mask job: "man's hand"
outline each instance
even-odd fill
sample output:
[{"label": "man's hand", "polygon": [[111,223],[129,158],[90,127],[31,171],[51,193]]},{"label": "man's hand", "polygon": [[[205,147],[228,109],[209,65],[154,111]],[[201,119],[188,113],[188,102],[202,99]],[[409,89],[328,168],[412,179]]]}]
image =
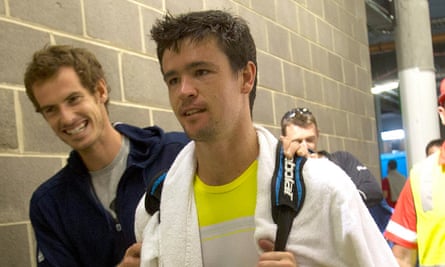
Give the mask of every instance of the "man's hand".
[{"label": "man's hand", "polygon": [[282,143],[283,147],[283,152],[286,157],[286,158],[290,159],[294,157],[294,155],[296,155],[302,157],[313,157],[312,154],[314,154],[314,158],[315,157],[317,157],[315,153],[311,153],[306,145],[298,142],[287,136],[280,136],[280,139]]},{"label": "man's hand", "polygon": [[124,257],[121,262],[117,267],[139,267],[140,265],[140,259],[141,249],[142,243],[136,243],[132,245],[126,250]]},{"label": "man's hand", "polygon": [[259,240],[259,246],[265,251],[260,257],[258,262],[257,267],[297,267],[296,260],[292,252],[283,252],[273,251],[274,245],[273,241],[262,239],[264,240]]}]

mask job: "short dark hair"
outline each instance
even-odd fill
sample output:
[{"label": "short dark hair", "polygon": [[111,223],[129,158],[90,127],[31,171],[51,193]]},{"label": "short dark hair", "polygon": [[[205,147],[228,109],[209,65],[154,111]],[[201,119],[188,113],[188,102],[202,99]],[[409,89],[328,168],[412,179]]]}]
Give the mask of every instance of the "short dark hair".
[{"label": "short dark hair", "polygon": [[431,147],[441,147],[443,142],[444,142],[444,139],[438,138],[440,139],[434,139],[432,140],[426,145],[425,150],[426,155],[428,155],[428,152]]},{"label": "short dark hair", "polygon": [[[256,46],[246,21],[240,17],[236,17],[227,12],[219,10],[201,11],[191,12],[174,16],[168,12],[162,19],[157,19],[151,30],[152,39],[157,43],[157,56],[162,69],[162,60],[165,50],[170,49],[178,52],[181,41],[189,37],[192,42],[199,42],[207,38],[216,38],[217,44],[228,58],[233,72],[239,71],[245,67],[249,61],[253,62],[257,68],[256,50]],[[255,81],[249,96],[250,108],[251,114],[256,94],[256,86],[257,80],[255,76]]]},{"label": "short dark hair", "polygon": [[392,159],[388,161],[388,169],[393,170],[397,169],[397,161],[393,159]]},{"label": "short dark hair", "polygon": [[[104,70],[103,72],[102,66],[93,54],[87,50],[82,48],[77,48],[66,45],[49,45],[35,52],[30,63],[28,65],[24,77],[24,82],[27,94],[34,106],[37,112],[40,112],[40,107],[33,92],[32,88],[36,83],[48,80],[58,73],[61,67],[72,67],[78,76],[82,85],[89,90],[91,94],[95,94],[97,82],[101,79],[105,79]],[[111,91],[110,90],[107,84],[107,92]],[[108,98],[105,104],[107,106],[109,100]]]},{"label": "short dark hair", "polygon": [[308,108],[302,107],[304,108],[295,108],[290,110],[285,113],[281,119],[281,131],[282,135],[286,136],[286,127],[289,125],[294,125],[305,128],[311,125],[314,125],[318,132],[318,127],[317,122],[315,117],[312,113]]}]

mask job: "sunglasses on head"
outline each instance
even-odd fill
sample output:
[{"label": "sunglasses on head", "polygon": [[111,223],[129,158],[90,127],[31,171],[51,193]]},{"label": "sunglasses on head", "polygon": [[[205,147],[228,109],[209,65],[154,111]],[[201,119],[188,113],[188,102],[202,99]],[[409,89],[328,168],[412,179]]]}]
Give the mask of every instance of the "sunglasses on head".
[{"label": "sunglasses on head", "polygon": [[293,118],[297,115],[312,115],[311,111],[307,108],[295,108],[285,113],[284,118],[289,119]]}]

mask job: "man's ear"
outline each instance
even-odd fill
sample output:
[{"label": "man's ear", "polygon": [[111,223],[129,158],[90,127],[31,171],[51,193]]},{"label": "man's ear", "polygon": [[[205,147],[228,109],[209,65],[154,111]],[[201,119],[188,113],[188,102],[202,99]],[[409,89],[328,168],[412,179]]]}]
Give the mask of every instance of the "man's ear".
[{"label": "man's ear", "polygon": [[96,93],[98,93],[99,99],[101,102],[102,103],[106,103],[108,99],[108,92],[106,82],[104,79],[99,79],[96,85]]},{"label": "man's ear", "polygon": [[242,93],[249,94],[253,87],[255,82],[256,77],[256,73],[257,69],[255,64],[251,61],[248,61],[248,62],[242,71],[243,83],[242,89]]}]

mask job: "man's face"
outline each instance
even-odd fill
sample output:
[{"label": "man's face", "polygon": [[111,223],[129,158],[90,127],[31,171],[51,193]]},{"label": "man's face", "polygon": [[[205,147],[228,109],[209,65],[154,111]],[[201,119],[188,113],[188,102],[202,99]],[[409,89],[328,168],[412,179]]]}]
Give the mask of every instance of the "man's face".
[{"label": "man's face", "polygon": [[187,39],[180,41],[179,52],[172,50],[165,50],[162,60],[162,71],[168,88],[170,101],[172,107],[178,120],[189,137],[196,141],[207,141],[230,136],[242,126],[250,116],[248,100],[248,95],[252,87],[247,76],[255,74],[255,68],[252,73],[245,74],[245,69],[234,73],[231,68],[227,57],[218,46],[213,37],[202,41],[192,43]]},{"label": "man's face", "polygon": [[78,76],[71,67],[62,67],[55,76],[47,80],[34,84],[32,88],[37,101],[40,107],[40,111],[58,137],[64,142],[76,150],[81,151],[91,149],[93,146],[102,136],[105,123],[108,123],[108,117],[104,103],[107,98],[107,92],[103,80],[97,84],[98,91],[93,95],[85,88],[81,84]]},{"label": "man's face", "polygon": [[306,127],[302,127],[292,124],[290,124],[286,126],[286,137],[290,138],[292,142],[296,142],[305,147],[308,149],[312,150],[313,152],[317,151],[318,134],[318,130],[315,126],[314,124],[311,124]]}]

